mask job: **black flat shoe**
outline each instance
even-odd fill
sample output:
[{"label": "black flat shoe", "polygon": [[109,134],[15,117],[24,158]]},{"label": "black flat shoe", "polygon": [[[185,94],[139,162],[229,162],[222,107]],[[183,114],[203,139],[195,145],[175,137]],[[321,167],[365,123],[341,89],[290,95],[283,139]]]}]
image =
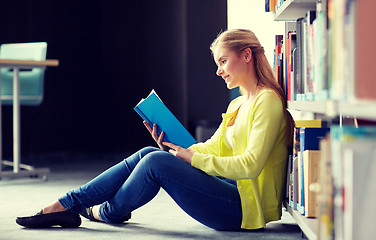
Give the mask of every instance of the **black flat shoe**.
[{"label": "black flat shoe", "polygon": [[90,220],[90,221],[94,221],[99,222],[99,220],[95,219],[93,214],[92,211],[93,207],[91,207],[84,209],[81,213],[80,211],[80,215]]},{"label": "black flat shoe", "polygon": [[64,228],[76,228],[80,226],[81,224],[81,219],[79,215],[79,214],[72,213],[67,211],[52,213],[43,214],[41,210],[40,212],[33,216],[25,217],[17,217],[16,222],[18,224],[25,227],[30,228],[49,228],[53,226],[60,226]]},{"label": "black flat shoe", "polygon": [[[81,213],[80,211],[80,215],[90,220],[90,221],[101,222],[103,221],[97,220],[96,217],[95,219],[92,211],[93,209],[93,207],[91,207],[84,209]],[[120,222],[119,220],[120,224],[122,222],[128,221],[131,217],[131,214],[128,214],[128,215],[124,217]]]}]

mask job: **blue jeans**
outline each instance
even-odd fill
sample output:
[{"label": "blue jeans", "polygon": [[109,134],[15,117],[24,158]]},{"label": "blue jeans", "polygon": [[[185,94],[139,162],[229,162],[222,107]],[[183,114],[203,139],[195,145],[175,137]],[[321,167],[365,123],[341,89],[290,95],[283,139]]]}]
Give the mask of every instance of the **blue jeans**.
[{"label": "blue jeans", "polygon": [[219,230],[241,230],[242,214],[241,202],[235,181],[208,175],[202,171],[195,168],[169,153],[153,147],[147,147],[130,156],[107,170],[86,184],[60,198],[59,202],[69,211],[77,213],[88,207],[100,204],[99,216],[106,222],[111,223],[120,221],[134,210],[144,205],[154,198],[162,187],[187,214],[208,227]]}]

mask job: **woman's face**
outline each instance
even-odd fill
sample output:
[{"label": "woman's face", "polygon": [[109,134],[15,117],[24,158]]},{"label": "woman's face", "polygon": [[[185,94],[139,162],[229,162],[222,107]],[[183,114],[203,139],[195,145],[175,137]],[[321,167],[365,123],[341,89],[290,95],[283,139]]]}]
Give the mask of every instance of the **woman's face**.
[{"label": "woman's face", "polygon": [[248,71],[247,63],[249,62],[245,53],[238,54],[230,49],[218,46],[213,50],[214,59],[218,67],[216,74],[224,79],[228,89],[231,89],[236,87],[241,86],[245,83]]}]

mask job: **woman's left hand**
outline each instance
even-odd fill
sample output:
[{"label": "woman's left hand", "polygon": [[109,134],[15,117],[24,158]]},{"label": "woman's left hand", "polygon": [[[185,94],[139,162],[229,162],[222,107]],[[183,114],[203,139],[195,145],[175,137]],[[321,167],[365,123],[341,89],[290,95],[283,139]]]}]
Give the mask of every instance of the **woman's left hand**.
[{"label": "woman's left hand", "polygon": [[179,146],[172,143],[167,142],[163,142],[163,145],[167,146],[170,148],[169,152],[175,156],[190,164],[191,164],[193,155],[196,152],[192,149],[187,149]]}]

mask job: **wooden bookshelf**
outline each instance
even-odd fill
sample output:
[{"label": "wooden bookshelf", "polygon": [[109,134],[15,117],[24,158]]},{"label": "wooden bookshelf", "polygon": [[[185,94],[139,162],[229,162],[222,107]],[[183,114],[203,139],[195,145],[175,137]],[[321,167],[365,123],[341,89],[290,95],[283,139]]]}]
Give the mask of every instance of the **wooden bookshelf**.
[{"label": "wooden bookshelf", "polygon": [[307,11],[310,10],[315,10],[317,0],[286,0],[276,11],[274,18],[275,21],[294,21],[301,17],[304,17]]},{"label": "wooden bookshelf", "polygon": [[283,204],[286,209],[299,226],[305,235],[309,240],[317,240],[318,238],[317,234],[318,232],[318,220],[315,218],[308,218],[300,214],[300,212],[296,210],[293,210],[285,200]]}]

